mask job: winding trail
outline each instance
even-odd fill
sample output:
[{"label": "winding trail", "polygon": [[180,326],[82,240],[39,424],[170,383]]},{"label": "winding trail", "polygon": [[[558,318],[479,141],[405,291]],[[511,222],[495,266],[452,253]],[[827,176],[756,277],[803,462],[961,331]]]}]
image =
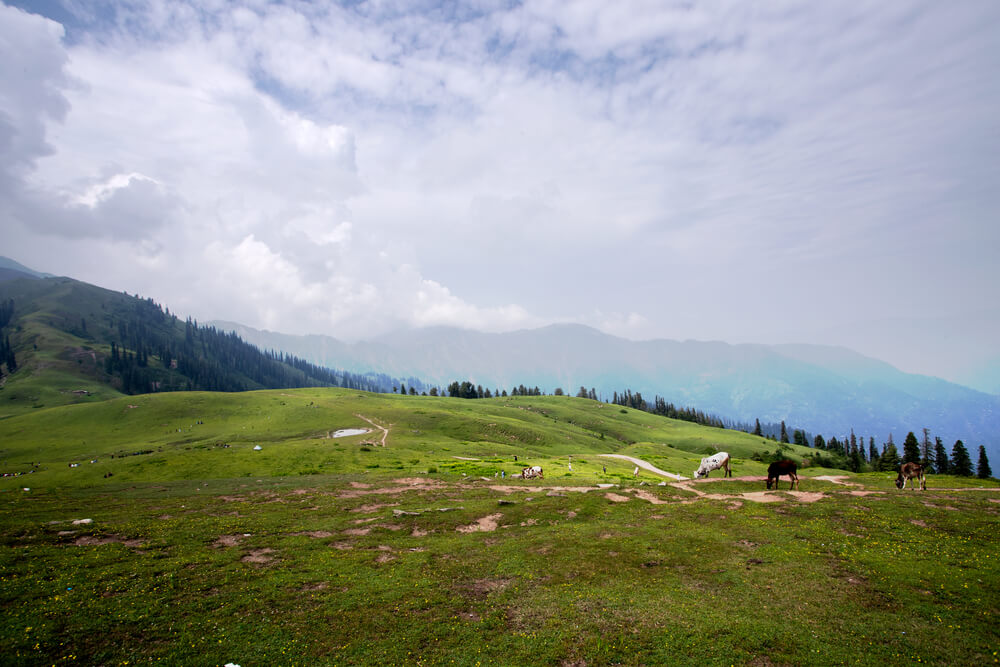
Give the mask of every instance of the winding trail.
[{"label": "winding trail", "polygon": [[377,423],[371,419],[360,414],[355,414],[355,416],[360,418],[372,425],[375,428],[382,431],[381,446],[386,447],[386,442],[389,432],[388,428],[382,426]]},{"label": "winding trail", "polygon": [[679,481],[690,479],[680,475],[667,472],[660,469],[641,459],[635,458],[630,456],[617,454],[602,454],[601,457],[614,458],[630,461],[639,467],[651,472]]}]

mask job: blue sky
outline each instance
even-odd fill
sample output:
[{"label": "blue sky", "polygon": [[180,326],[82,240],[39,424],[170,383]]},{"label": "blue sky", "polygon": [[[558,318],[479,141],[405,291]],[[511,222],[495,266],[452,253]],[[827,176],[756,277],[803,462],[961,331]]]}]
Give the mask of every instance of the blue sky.
[{"label": "blue sky", "polygon": [[448,324],[499,332],[572,320],[626,337],[842,344],[909,370],[954,378],[1000,354],[1000,225],[1000,122],[1000,6],[993,2],[681,2],[278,3],[201,1],[99,2],[47,0],[0,5],[0,49],[6,66],[0,74],[0,212],[5,254],[34,268],[152,297],[177,312],[291,333],[322,333],[349,340],[407,327]]}]

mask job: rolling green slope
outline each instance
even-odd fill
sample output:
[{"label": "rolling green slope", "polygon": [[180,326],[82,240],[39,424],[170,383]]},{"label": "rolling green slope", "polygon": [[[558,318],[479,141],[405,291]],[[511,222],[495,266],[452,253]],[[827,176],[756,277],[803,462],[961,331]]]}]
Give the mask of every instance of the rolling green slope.
[{"label": "rolling green slope", "polygon": [[[554,476],[591,480],[601,476],[631,473],[631,463],[597,457],[614,453],[638,456],[667,471],[689,476],[702,456],[719,451],[731,452],[738,474],[762,474],[766,467],[748,457],[775,444],[740,432],[710,428],[585,399],[549,396],[474,400],[376,394],[332,388],[229,393],[181,392],[128,396],[97,403],[40,410],[0,421],[0,464],[6,473],[35,469],[32,485],[105,485],[111,472],[117,482],[317,474],[427,472],[488,476],[517,473],[522,465],[541,464]],[[368,428],[370,433],[340,438],[329,437],[335,431],[351,428]],[[801,459],[811,454],[807,448],[791,448],[792,455]],[[387,428],[386,446],[376,425]]]}]

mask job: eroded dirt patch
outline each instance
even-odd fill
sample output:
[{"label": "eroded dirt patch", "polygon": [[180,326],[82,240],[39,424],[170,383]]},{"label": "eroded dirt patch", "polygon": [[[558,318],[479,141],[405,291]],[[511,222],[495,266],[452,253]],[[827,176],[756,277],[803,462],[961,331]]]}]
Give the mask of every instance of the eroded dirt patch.
[{"label": "eroded dirt patch", "polygon": [[624,502],[628,502],[629,498],[615,493],[608,492],[604,495],[610,501],[618,503]]},{"label": "eroded dirt patch", "polygon": [[262,548],[258,549],[252,550],[241,558],[241,561],[257,565],[263,565],[272,562],[275,558],[270,554],[274,553],[274,550],[270,548]]},{"label": "eroded dirt patch", "polygon": [[826,497],[825,493],[818,492],[788,491],[788,493],[800,502],[810,503],[815,502]]},{"label": "eroded dirt patch", "polygon": [[468,597],[479,599],[485,598],[492,593],[505,590],[513,584],[514,580],[509,578],[485,578],[471,581],[458,587],[460,591]]},{"label": "eroded dirt patch", "polygon": [[461,533],[484,532],[491,532],[496,530],[502,517],[502,513],[495,513],[481,518],[474,523],[466,526],[460,526],[455,529]]},{"label": "eroded dirt patch", "polygon": [[637,490],[635,493],[636,497],[656,505],[662,504],[666,504],[670,501],[663,500],[654,494],[648,491],[642,490]]},{"label": "eroded dirt patch", "polygon": [[244,537],[244,535],[222,535],[216,539],[212,546],[219,547],[236,547]]},{"label": "eroded dirt patch", "polygon": [[750,492],[742,494],[742,497],[751,501],[761,503],[782,502],[783,498],[771,494],[765,491],[761,491],[757,492]]},{"label": "eroded dirt patch", "polygon": [[363,505],[357,508],[350,509],[349,512],[360,513],[369,513],[377,511],[384,508],[398,506],[400,503],[385,503],[381,504],[375,503]]},{"label": "eroded dirt patch", "polygon": [[320,530],[314,531],[303,531],[292,533],[293,536],[308,536],[317,539],[333,537],[334,533],[328,531]]}]

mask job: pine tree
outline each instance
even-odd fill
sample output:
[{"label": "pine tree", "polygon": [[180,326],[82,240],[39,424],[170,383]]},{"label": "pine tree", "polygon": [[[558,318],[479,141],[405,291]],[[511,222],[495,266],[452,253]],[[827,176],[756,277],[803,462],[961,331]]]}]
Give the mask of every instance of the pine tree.
[{"label": "pine tree", "polygon": [[758,436],[762,436],[762,434],[760,422],[758,417],[755,421],[755,427],[753,431],[753,435]]},{"label": "pine tree", "polygon": [[932,456],[932,449],[929,437],[929,428],[923,428],[923,439],[920,446],[921,457],[920,462],[926,472],[934,473],[934,459]]},{"label": "pine tree", "polygon": [[780,430],[780,442],[785,444],[789,444],[789,439],[786,427],[784,420],[782,420]]},{"label": "pine tree", "polygon": [[920,463],[920,453],[919,444],[914,433],[911,430],[908,434],[904,442],[902,463]]},{"label": "pine tree", "polygon": [[826,449],[826,443],[822,435],[820,433],[814,437],[813,447],[817,449]]},{"label": "pine tree", "polygon": [[959,476],[971,477],[973,475],[971,459],[967,450],[961,440],[957,440],[954,444],[949,465],[949,469],[952,474]]},{"label": "pine tree", "polygon": [[987,479],[991,477],[992,473],[989,464],[985,448],[982,444],[979,447],[979,455],[977,469],[977,477],[981,479]]},{"label": "pine tree", "polygon": [[946,450],[940,437],[935,437],[935,471],[939,474],[949,474],[949,462]]},{"label": "pine tree", "polygon": [[874,438],[870,437],[869,441],[869,445],[868,460],[874,464],[878,460],[879,454],[874,442]]},{"label": "pine tree", "polygon": [[885,451],[880,457],[878,463],[878,471],[896,471],[900,466],[900,460],[895,446],[892,442],[888,442]]}]

